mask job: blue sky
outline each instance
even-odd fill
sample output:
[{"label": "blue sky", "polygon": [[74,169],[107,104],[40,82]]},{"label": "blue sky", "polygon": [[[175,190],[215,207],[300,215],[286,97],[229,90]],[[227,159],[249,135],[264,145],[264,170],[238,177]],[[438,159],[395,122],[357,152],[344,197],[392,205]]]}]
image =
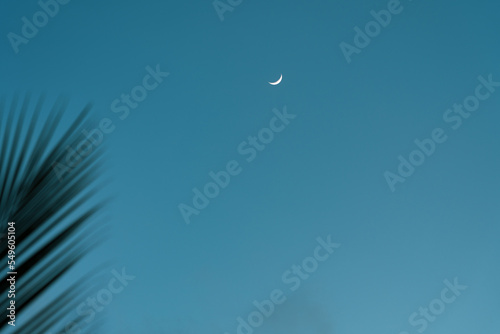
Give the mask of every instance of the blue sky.
[{"label": "blue sky", "polygon": [[[447,109],[474,94],[480,75],[500,82],[499,51],[496,41],[500,25],[497,2],[402,0],[402,11],[348,63],[338,45],[343,42],[354,45],[355,25],[363,29],[373,18],[370,12],[388,9],[388,1],[244,1],[221,19],[210,1],[106,1],[68,2],[16,54],[6,36],[10,31],[20,35],[23,16],[31,18],[40,8],[36,1],[2,3],[0,83],[4,97],[19,92],[47,93],[51,102],[60,94],[71,96],[68,121],[89,101],[93,101],[96,120],[109,118],[117,128],[104,138],[108,156],[102,176],[112,182],[102,191],[116,196],[105,212],[112,227],[110,240],[81,265],[81,273],[100,261],[111,259],[137,278],[103,312],[107,333],[236,333],[237,319],[255,311],[252,301],[268,299],[272,290],[281,289],[287,298],[255,333],[418,333],[419,326],[410,326],[408,317],[440,296],[445,280],[457,280],[468,288],[425,329],[425,333],[490,333],[499,326],[498,208],[500,159],[496,139],[500,108],[500,90],[492,92],[456,131],[442,118]],[[237,160],[243,170],[187,226],[177,206],[181,203],[192,206],[193,188],[202,188],[210,179],[209,173],[223,170],[229,161]],[[391,191],[383,172],[397,173],[399,154],[406,158],[417,148],[413,140],[430,138],[434,128],[442,128],[447,137],[414,173]],[[313,254],[319,238],[329,237],[342,245],[294,292],[281,280],[284,272]],[[111,103],[142,83],[148,66],[170,73],[123,121],[111,110]],[[284,110],[296,116],[250,163],[238,151],[238,145],[268,126],[274,110]],[[267,82],[277,80],[283,74],[282,84],[273,87]]]}]

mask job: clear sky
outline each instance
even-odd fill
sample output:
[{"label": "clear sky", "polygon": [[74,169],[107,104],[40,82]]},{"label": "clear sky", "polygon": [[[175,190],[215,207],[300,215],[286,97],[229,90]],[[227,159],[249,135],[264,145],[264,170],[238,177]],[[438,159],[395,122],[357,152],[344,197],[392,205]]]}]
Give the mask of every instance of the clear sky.
[{"label": "clear sky", "polygon": [[[108,151],[103,178],[112,180],[102,191],[116,196],[104,212],[112,227],[110,240],[81,265],[81,273],[109,258],[135,278],[99,315],[106,323],[106,333],[237,333],[237,317],[247,318],[256,308],[251,302],[269,299],[273,290],[282,291],[285,299],[254,333],[321,334],[354,333],[399,334],[403,332],[453,334],[492,333],[500,327],[500,312],[499,175],[498,126],[500,119],[500,83],[499,8],[497,1],[427,1],[423,0],[381,1],[235,1],[221,19],[211,1],[69,1],[26,43],[17,43],[17,54],[8,38],[9,31],[21,36],[24,16],[31,20],[40,7],[36,0],[1,2],[0,83],[4,97],[19,92],[47,93],[50,102],[62,93],[71,97],[69,120],[89,101],[93,101],[96,120],[110,119],[115,130],[103,138]],[[315,254],[319,238],[328,239],[341,245],[292,291],[286,272]],[[233,172],[229,184],[203,209],[194,208],[192,188],[202,189],[212,179],[209,173],[225,170],[229,162]],[[429,156],[406,177],[398,175],[399,155],[407,161],[417,147],[416,139],[427,144]],[[369,24],[371,37],[356,36],[355,27],[364,28],[383,10],[392,17],[378,15],[384,26]],[[148,96],[139,103],[121,101],[122,94],[147,92]],[[444,312],[425,318],[418,308],[446,306]],[[187,224],[178,207],[182,203],[196,211]],[[464,291],[441,293],[457,278]],[[260,135],[269,143],[251,145],[249,137]],[[473,112],[452,109],[466,100]],[[349,44],[349,62],[339,45]],[[283,74],[283,81],[277,86],[268,85]],[[138,85],[148,85],[152,90],[134,89]],[[441,134],[429,145],[435,129]],[[286,108],[289,119],[278,120]],[[270,124],[282,130],[269,132]],[[102,273],[112,278],[111,269]],[[425,156],[414,153],[414,160]]]}]

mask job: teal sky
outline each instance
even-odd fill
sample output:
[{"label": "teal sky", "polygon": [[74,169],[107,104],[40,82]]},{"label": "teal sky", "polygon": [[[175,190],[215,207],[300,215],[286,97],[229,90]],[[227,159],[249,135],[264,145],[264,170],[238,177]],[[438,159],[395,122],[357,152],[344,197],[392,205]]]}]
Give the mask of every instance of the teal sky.
[{"label": "teal sky", "polygon": [[[474,93],[480,76],[500,82],[499,7],[497,2],[401,0],[401,12],[348,63],[339,46],[343,42],[354,45],[355,25],[363,29],[373,18],[370,12],[387,9],[388,1],[245,1],[224,14],[222,22],[210,1],[72,1],[59,7],[59,12],[16,54],[6,34],[21,34],[22,16],[30,18],[41,9],[36,1],[1,3],[0,84],[4,97],[19,92],[47,93],[49,103],[62,93],[70,97],[69,120],[89,101],[94,102],[95,119],[109,118],[116,129],[103,137],[108,155],[102,178],[112,180],[102,193],[116,195],[104,213],[112,227],[110,240],[85,261],[75,276],[110,258],[136,278],[97,316],[107,323],[105,333],[236,333],[237,317],[247,317],[255,308],[251,302],[269,299],[271,291],[281,289],[287,299],[254,333],[320,334],[347,333],[413,334],[423,327],[409,325],[409,316],[440,296],[446,279],[468,286],[426,329],[425,333],[455,334],[492,333],[499,325],[500,234],[498,125],[500,121],[500,86],[455,130],[442,118],[445,111]],[[187,225],[177,207],[182,203],[192,206],[193,188],[202,189],[211,179],[208,173],[221,171],[234,159],[242,171]],[[391,191],[383,173],[397,173],[400,155],[407,159],[416,147],[413,140],[430,138],[433,130],[441,127],[447,137],[415,172]],[[341,246],[292,292],[281,276],[315,252],[318,237],[329,237]],[[111,108],[112,102],[142,83],[148,66],[170,73],[123,121]],[[239,145],[261,131],[284,106],[289,114],[296,115],[250,163],[238,150]],[[268,85],[283,74],[283,81],[277,86]],[[104,281],[113,274],[103,271]]]}]

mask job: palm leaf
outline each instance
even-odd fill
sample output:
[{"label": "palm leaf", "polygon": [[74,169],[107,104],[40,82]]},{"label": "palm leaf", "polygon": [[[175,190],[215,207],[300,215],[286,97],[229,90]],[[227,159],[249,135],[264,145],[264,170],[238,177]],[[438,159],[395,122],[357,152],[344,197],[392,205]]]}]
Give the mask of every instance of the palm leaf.
[{"label": "palm leaf", "polygon": [[[29,94],[20,101],[16,96],[7,106],[3,99],[0,104],[0,231],[3,231],[0,242],[1,252],[0,261],[2,270],[0,285],[0,305],[9,305],[7,276],[8,246],[6,232],[8,222],[15,221],[16,259],[16,318],[31,306],[42,304],[41,308],[22,323],[16,322],[16,333],[35,333],[62,332],[64,325],[60,319],[71,318],[77,323],[82,320],[73,315],[75,302],[85,291],[87,277],[59,290],[59,295],[48,295],[47,291],[58,287],[63,277],[100,241],[94,222],[104,203],[94,200],[99,187],[96,183],[102,158],[102,147],[96,147],[70,171],[56,174],[55,163],[65,161],[67,147],[74,147],[84,139],[81,130],[90,128],[89,114],[91,106],[86,106],[66,130],[61,132],[61,120],[67,108],[67,101],[60,99],[53,105],[47,117],[42,117],[44,97],[40,97],[32,108]],[[0,330],[8,327],[9,318],[3,315],[0,319]]]}]

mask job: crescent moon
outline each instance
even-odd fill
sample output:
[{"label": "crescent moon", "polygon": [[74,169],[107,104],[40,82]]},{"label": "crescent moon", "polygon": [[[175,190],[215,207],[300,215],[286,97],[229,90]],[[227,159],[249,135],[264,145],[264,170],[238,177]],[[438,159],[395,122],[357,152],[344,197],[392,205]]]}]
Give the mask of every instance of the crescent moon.
[{"label": "crescent moon", "polygon": [[269,82],[269,84],[273,85],[277,85],[281,82],[283,77],[281,73],[280,79],[275,82]]}]

